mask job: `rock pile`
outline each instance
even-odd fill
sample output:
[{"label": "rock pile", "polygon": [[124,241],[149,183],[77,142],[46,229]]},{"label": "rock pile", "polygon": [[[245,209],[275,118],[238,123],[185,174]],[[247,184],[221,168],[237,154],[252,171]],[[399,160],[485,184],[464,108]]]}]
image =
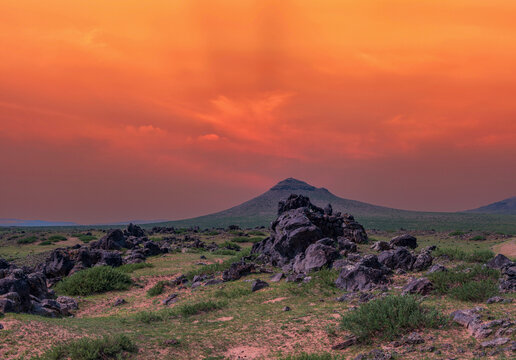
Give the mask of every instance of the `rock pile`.
[{"label": "rock pile", "polygon": [[334,213],[330,205],[323,209],[313,205],[307,197],[293,194],[285,201],[280,202],[278,208],[278,216],[271,226],[271,236],[253,246],[252,253],[259,255],[257,259],[281,268],[285,271],[293,271],[297,273],[307,273],[313,270],[317,270],[325,266],[330,266],[340,255],[340,251],[349,252],[356,251],[356,243],[361,243],[367,241],[367,235],[363,227],[354,220],[353,216],[346,214]]}]

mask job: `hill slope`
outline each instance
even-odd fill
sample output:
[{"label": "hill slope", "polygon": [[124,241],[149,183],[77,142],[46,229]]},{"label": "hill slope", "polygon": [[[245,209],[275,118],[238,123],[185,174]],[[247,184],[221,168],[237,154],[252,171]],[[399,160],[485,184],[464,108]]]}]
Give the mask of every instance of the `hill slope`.
[{"label": "hill slope", "polygon": [[476,209],[469,210],[466,212],[475,213],[501,214],[509,214],[516,215],[516,196],[504,200],[480,207]]},{"label": "hill slope", "polygon": [[491,215],[468,213],[444,213],[411,211],[395,209],[342,198],[333,194],[325,188],[318,188],[299,180],[289,178],[280,182],[263,194],[241,204],[223,211],[195,218],[143,225],[148,228],[154,226],[167,226],[184,227],[197,226],[201,228],[224,227],[233,224],[243,227],[269,226],[270,222],[275,218],[279,201],[286,198],[292,193],[301,194],[309,197],[314,204],[322,207],[330,203],[335,211],[350,213],[368,229],[397,230],[401,228],[419,230],[480,230],[516,233],[516,216]]}]

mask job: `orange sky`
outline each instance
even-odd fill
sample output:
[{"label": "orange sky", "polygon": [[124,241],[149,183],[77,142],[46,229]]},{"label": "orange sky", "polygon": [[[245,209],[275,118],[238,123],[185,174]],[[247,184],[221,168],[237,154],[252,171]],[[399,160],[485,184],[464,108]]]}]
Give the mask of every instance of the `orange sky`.
[{"label": "orange sky", "polygon": [[283,178],[293,176],[327,188],[341,196],[394,207],[424,210],[460,210],[516,195],[516,2],[512,0],[393,0],[389,1],[301,0],[155,0],[151,1],[115,0],[1,0],[0,11],[0,216],[90,223],[134,219],[171,219],[188,217],[226,208],[261,192]]}]

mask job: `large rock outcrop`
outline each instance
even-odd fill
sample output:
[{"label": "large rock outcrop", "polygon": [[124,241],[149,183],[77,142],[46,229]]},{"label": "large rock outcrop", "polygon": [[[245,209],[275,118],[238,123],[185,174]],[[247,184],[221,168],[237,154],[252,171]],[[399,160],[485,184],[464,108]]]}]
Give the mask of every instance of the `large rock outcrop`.
[{"label": "large rock outcrop", "polygon": [[281,267],[286,271],[294,271],[300,273],[306,273],[312,270],[317,270],[324,266],[329,266],[339,255],[339,243],[344,244],[348,248],[343,250],[349,250],[349,242],[363,242],[367,240],[367,235],[363,227],[350,215],[334,214],[330,205],[324,210],[312,204],[308,197],[293,194],[287,200],[279,202],[277,219],[271,224],[271,236],[253,246],[252,253],[259,254],[259,260]]}]

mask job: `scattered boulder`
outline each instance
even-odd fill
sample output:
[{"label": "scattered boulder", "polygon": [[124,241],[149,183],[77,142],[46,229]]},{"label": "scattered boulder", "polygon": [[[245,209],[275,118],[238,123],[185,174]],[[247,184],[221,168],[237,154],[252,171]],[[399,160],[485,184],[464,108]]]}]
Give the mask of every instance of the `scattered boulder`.
[{"label": "scattered boulder", "polygon": [[390,250],[391,248],[391,247],[388,242],[382,241],[376,241],[371,247],[371,249],[381,252],[381,251]]},{"label": "scattered boulder", "polygon": [[400,247],[407,247],[413,249],[414,249],[418,246],[417,243],[417,239],[413,236],[408,234],[404,234],[393,238],[390,240],[389,244],[391,248]]},{"label": "scattered boulder", "polygon": [[403,295],[410,294],[428,295],[433,289],[434,288],[432,283],[426,278],[422,277],[422,278],[413,279],[403,288],[402,293]]},{"label": "scattered boulder", "polygon": [[378,255],[378,261],[382,264],[391,269],[402,269],[406,271],[411,270],[414,263],[416,259],[414,257],[407,249],[403,247],[399,247],[394,250],[388,250],[383,252]]},{"label": "scattered boulder", "polygon": [[282,311],[287,312],[287,311],[291,311],[291,308],[289,306],[285,306],[282,310]]},{"label": "scattered boulder", "polygon": [[141,237],[145,236],[145,232],[144,231],[140,226],[130,223],[127,228],[125,232],[126,235],[128,236]]},{"label": "scattered boulder", "polygon": [[344,340],[344,341],[332,346],[332,350],[343,350],[347,348],[356,344],[357,342],[357,338],[353,336],[351,336]]},{"label": "scattered boulder", "polygon": [[512,302],[512,299],[506,299],[499,296],[495,296],[490,298],[486,301],[487,304],[500,303],[508,303]]},{"label": "scattered boulder", "polygon": [[177,301],[178,294],[176,293],[175,293],[168,296],[163,300],[162,299],[162,304],[166,306],[167,305],[169,305]]},{"label": "scattered boulder", "polygon": [[348,291],[359,291],[370,290],[381,284],[385,284],[387,281],[386,275],[391,272],[377,260],[379,259],[374,255],[367,255],[358,263],[354,265],[348,265],[343,267],[336,281],[336,286],[341,289],[344,289]]},{"label": "scattered boulder", "polygon": [[431,256],[430,252],[426,251],[422,252],[417,256],[412,268],[415,271],[422,271],[427,269],[431,266],[433,261],[433,257]]},{"label": "scattered boulder", "polygon": [[308,273],[315,270],[319,270],[324,267],[331,265],[332,262],[340,256],[335,246],[328,245],[333,242],[329,237],[318,241],[307,248],[304,254],[298,254],[294,261],[293,270],[298,273]]},{"label": "scattered boulder", "polygon": [[412,332],[404,337],[403,342],[403,343],[411,345],[414,345],[424,343],[425,341],[422,336],[418,333],[416,332]]},{"label": "scattered boulder", "polygon": [[448,271],[448,269],[444,266],[440,264],[435,264],[430,267],[430,268],[427,272],[427,274],[429,274],[437,272]]},{"label": "scattered boulder", "polygon": [[119,229],[110,230],[109,233],[97,241],[90,243],[90,247],[93,248],[107,250],[119,250],[123,248],[127,248],[126,239],[123,232]]},{"label": "scattered boulder", "polygon": [[351,241],[347,238],[343,237],[339,237],[337,240],[338,244],[340,250],[343,250],[347,252],[345,253],[353,253],[357,252],[357,247],[356,243]]},{"label": "scattered boulder", "polygon": [[271,275],[270,281],[273,282],[279,282],[284,276],[284,274],[282,273],[278,273],[276,274],[272,276]]},{"label": "scattered boulder", "polygon": [[117,307],[123,305],[127,303],[128,302],[124,299],[122,298],[118,298],[113,302],[113,306]]},{"label": "scattered boulder", "polygon": [[488,268],[497,269],[501,269],[506,266],[512,264],[512,261],[508,258],[502,254],[498,254],[486,264]]},{"label": "scattered boulder", "polygon": [[499,346],[504,345],[510,341],[510,339],[508,338],[495,338],[495,339],[483,342],[479,345],[483,348],[495,347]]},{"label": "scattered boulder", "polygon": [[257,280],[253,281],[251,290],[254,292],[260,290],[264,288],[269,287],[269,284],[266,282],[259,279],[255,279]]},{"label": "scattered boulder", "polygon": [[237,280],[255,270],[255,265],[251,263],[247,263],[243,261],[242,261],[231,264],[229,269],[223,272],[222,277],[223,281],[228,281]]},{"label": "scattered boulder", "polygon": [[501,269],[501,276],[499,286],[500,291],[505,293],[510,292],[516,292],[516,263],[510,263],[506,265]]},{"label": "scattered boulder", "polygon": [[78,304],[77,300],[71,297],[67,296],[58,296],[56,300],[60,305],[62,311],[70,313],[70,312],[78,309]]}]

